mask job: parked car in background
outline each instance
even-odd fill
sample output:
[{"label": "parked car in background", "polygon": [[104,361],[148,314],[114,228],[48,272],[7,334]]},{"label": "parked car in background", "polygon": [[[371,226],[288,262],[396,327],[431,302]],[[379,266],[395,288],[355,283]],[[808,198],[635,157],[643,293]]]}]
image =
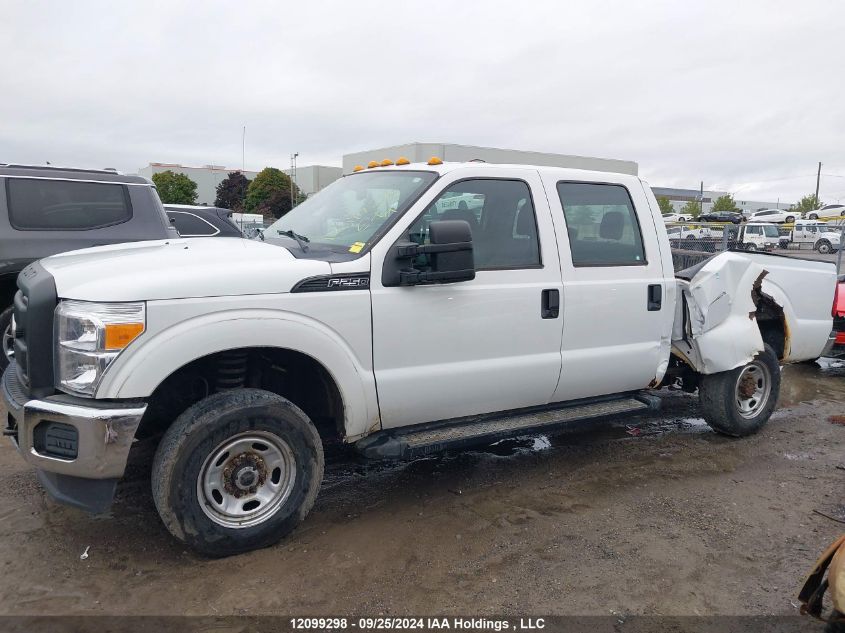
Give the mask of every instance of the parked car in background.
[{"label": "parked car in background", "polygon": [[6,367],[14,354],[11,322],[17,275],[31,262],[61,252],[108,244],[179,237],[176,229],[171,226],[152,183],[142,177],[124,175],[112,170],[97,170],[28,165],[0,164],[0,332],[2,336],[2,352],[0,356],[0,370]]},{"label": "parked car in background", "polygon": [[845,358],[845,274],[839,277],[834,300],[832,315],[833,315],[834,344],[829,354],[830,357],[839,358]]},{"label": "parked car in background", "polygon": [[182,205],[168,204],[164,207],[168,217],[179,233],[181,237],[244,237],[241,231],[230,219],[232,213],[229,209],[194,205]]},{"label": "parked car in background", "polygon": [[801,216],[800,215],[790,210],[766,209],[765,209],[754,212],[748,216],[748,221],[783,223],[792,223]]},{"label": "parked car in background", "polygon": [[692,219],[692,215],[681,213],[670,213],[666,214],[662,214],[662,218],[665,224],[666,223],[685,222]]},{"label": "parked car in background", "polygon": [[749,222],[737,227],[725,228],[729,232],[727,238],[728,246],[731,250],[760,251],[771,251],[780,246],[780,232],[778,226],[770,223]]},{"label": "parked car in background", "polygon": [[814,249],[823,254],[834,252],[841,248],[842,233],[840,227],[830,226],[822,221],[814,220],[797,220],[792,230],[786,235],[780,237],[780,246],[785,249],[792,245],[797,248],[805,247]]},{"label": "parked car in background", "polygon": [[823,218],[834,218],[845,217],[845,205],[841,204],[829,204],[823,206],[818,210],[807,212],[803,215],[808,219],[813,220]]},{"label": "parked car in background", "polygon": [[712,212],[701,214],[698,216],[697,220],[703,222],[717,222],[738,224],[746,220],[742,213],[730,211],[710,211]]}]

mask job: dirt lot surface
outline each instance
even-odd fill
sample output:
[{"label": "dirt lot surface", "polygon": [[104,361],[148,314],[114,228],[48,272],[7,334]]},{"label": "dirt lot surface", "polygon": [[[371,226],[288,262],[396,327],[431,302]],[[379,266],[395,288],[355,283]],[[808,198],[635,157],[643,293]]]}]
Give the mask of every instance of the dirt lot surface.
[{"label": "dirt lot surface", "polygon": [[700,420],[695,397],[665,391],[664,412],[588,424],[551,437],[528,437],[480,450],[389,466],[361,463],[348,453],[331,454],[324,488],[309,519],[292,536],[274,548],[224,560],[201,560],[171,538],[160,524],[150,497],[141,446],[110,518],[94,518],[46,500],[33,474],[6,440],[0,449],[0,609],[6,614],[312,614],[316,615],[443,614],[795,614],[797,588],[818,554],[845,526],[813,511],[845,519],[845,427],[829,420],[845,412],[845,367],[786,367],[780,408],[760,435],[738,441],[713,434]]}]

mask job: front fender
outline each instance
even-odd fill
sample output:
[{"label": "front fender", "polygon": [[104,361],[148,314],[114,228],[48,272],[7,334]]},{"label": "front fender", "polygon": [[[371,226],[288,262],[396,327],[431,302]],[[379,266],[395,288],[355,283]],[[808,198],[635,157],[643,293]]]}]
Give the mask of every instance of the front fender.
[{"label": "front fender", "polygon": [[120,354],[105,374],[96,394],[97,399],[148,398],[163,381],[175,371],[195,360],[225,350],[250,347],[275,347],[296,351],[312,357],[326,369],[337,384],[343,401],[346,439],[350,440],[368,433],[379,421],[373,373],[362,365],[346,342],[335,331],[316,320],[299,314],[274,310],[230,310],[200,315],[144,334]]}]

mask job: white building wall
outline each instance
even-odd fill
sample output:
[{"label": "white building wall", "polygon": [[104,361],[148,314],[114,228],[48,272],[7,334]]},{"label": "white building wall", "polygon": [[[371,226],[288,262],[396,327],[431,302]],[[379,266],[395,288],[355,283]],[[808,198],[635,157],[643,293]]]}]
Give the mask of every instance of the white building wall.
[{"label": "white building wall", "polygon": [[594,170],[638,175],[638,164],[632,161],[587,157],[550,153],[439,143],[411,143],[346,154],[343,158],[343,173],[351,173],[356,165],[366,166],[369,161],[380,161],[386,158],[393,160],[404,157],[413,162],[425,162],[433,155],[445,161],[464,162],[474,160],[482,160],[489,163],[502,164],[522,164]]}]

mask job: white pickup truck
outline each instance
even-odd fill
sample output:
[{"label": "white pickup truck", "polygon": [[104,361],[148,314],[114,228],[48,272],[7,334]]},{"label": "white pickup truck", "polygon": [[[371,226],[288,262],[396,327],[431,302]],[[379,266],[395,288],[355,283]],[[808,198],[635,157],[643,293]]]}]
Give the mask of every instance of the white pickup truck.
[{"label": "white pickup truck", "polygon": [[[781,363],[818,358],[831,343],[831,308],[836,280],[833,265],[762,254],[722,253],[676,276],[667,233],[651,189],[636,176],[542,167],[432,161],[425,164],[398,163],[349,174],[300,205],[265,231],[265,243],[234,238],[166,240],[93,248],[42,259],[21,272],[15,304],[15,361],[4,375],[2,396],[9,415],[6,430],[54,498],[95,512],[108,508],[135,438],[161,436],[152,470],[152,496],[168,531],[200,552],[217,557],[265,546],[278,541],[308,514],[320,487],[324,469],[323,442],[341,440],[373,458],[405,458],[588,418],[623,415],[657,405],[659,399],[644,390],[675,383],[699,393],[704,418],[716,431],[739,437],[759,430],[777,405]],[[459,197],[479,201],[477,208],[444,208],[437,201]]]}]

